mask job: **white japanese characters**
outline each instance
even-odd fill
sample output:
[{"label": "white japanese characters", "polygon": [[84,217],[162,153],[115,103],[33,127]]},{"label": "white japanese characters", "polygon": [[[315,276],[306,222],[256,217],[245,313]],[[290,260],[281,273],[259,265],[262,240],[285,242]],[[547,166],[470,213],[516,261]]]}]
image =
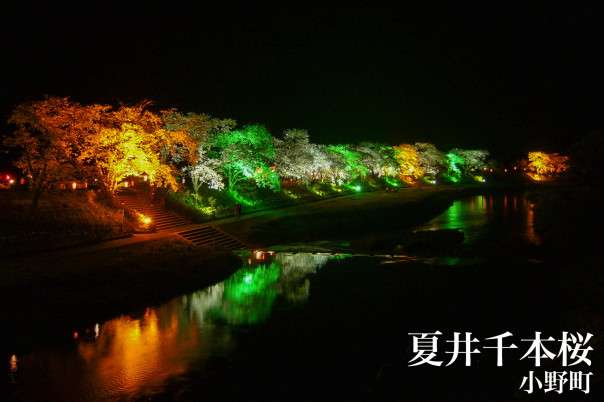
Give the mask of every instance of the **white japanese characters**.
[{"label": "white japanese characters", "polygon": [[[592,366],[587,354],[594,349],[587,345],[593,335],[589,333],[583,335],[579,333],[575,334],[563,331],[559,340],[551,336],[543,338],[541,332],[536,331],[533,339],[521,339],[521,342],[530,342],[525,354],[519,360],[528,359],[533,361],[535,367],[541,367],[543,361],[557,359],[562,367],[570,367],[582,364]],[[542,377],[538,377],[533,370],[527,376],[523,377],[520,388],[529,394],[538,389],[548,392],[554,391],[561,394],[564,390],[572,391],[577,390],[586,393],[590,393],[590,377],[593,373],[584,373],[580,371],[545,371]],[[440,367],[444,362],[439,355],[439,337],[443,334],[439,331],[428,333],[409,333],[412,338],[412,351],[415,355],[408,363],[409,368],[425,364]],[[473,355],[482,353],[480,347],[481,341],[469,332],[464,333],[454,332],[452,338],[445,340],[444,345],[448,345],[443,356],[452,355],[445,367],[452,365],[462,355],[466,367],[471,366]],[[513,334],[508,331],[502,334],[486,338],[482,349],[495,349],[497,366],[503,366],[505,349],[518,349],[518,346],[511,342]]]}]

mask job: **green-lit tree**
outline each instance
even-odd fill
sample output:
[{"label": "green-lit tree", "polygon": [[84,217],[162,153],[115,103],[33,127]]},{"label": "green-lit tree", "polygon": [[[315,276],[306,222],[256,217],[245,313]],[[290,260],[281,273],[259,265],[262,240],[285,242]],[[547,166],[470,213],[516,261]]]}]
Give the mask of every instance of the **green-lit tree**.
[{"label": "green-lit tree", "polygon": [[326,147],[327,152],[332,160],[332,169],[334,173],[331,180],[335,181],[342,180],[350,182],[361,176],[366,176],[369,171],[368,168],[360,164],[361,158],[361,154],[354,149],[354,147],[348,144],[342,145],[330,145]]},{"label": "green-lit tree", "polygon": [[450,151],[449,150],[449,154],[453,154],[459,157],[463,162],[457,166],[461,169],[462,175],[467,175],[473,170],[478,170],[484,167],[486,158],[490,153],[486,150],[467,150],[455,148]]},{"label": "green-lit tree", "polygon": [[268,162],[275,157],[274,140],[264,125],[250,125],[238,130],[217,134],[213,142],[214,152],[220,160],[220,167],[226,179],[229,191],[233,192],[240,182],[247,180],[254,180],[257,186],[269,188],[277,192],[280,188],[279,178]]},{"label": "green-lit tree", "polygon": [[363,166],[369,170],[372,175],[381,176],[385,160],[381,152],[384,145],[376,143],[368,142],[364,142],[357,146],[356,150],[360,156],[359,164]]}]

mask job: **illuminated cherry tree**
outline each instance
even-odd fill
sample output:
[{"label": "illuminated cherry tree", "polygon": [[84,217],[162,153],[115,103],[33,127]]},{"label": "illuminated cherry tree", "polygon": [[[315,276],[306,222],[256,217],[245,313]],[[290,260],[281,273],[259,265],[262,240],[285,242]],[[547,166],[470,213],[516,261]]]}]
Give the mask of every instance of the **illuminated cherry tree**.
[{"label": "illuminated cherry tree", "polygon": [[359,164],[365,167],[372,174],[378,176],[382,176],[384,173],[383,169],[386,164],[385,148],[392,148],[381,144],[369,142],[364,142],[355,148],[360,156]]},{"label": "illuminated cherry tree", "polygon": [[77,158],[80,152],[79,144],[86,138],[97,133],[100,129],[103,116],[109,107],[99,105],[83,106],[66,98],[47,97],[43,100],[24,103],[19,105],[13,110],[8,122],[18,128],[3,141],[7,146],[19,148],[22,154],[15,164],[29,179],[29,183],[33,198],[33,207],[36,208],[40,196],[48,189],[64,181],[71,180],[81,175]]},{"label": "illuminated cherry tree", "polygon": [[202,145],[198,150],[198,156],[196,165],[183,169],[188,173],[192,180],[194,192],[198,193],[201,187],[205,183],[210,189],[221,190],[224,188],[223,176],[219,173],[220,169],[220,161],[209,157],[207,152]]},{"label": "illuminated cherry tree", "polygon": [[424,174],[434,179],[439,172],[442,167],[443,158],[445,157],[444,153],[438,150],[433,144],[429,143],[416,143],[415,145],[418,155],[418,161],[419,165],[423,170]]},{"label": "illuminated cherry tree", "polygon": [[309,152],[312,157],[312,160],[310,170],[308,173],[311,179],[319,179],[323,181],[329,174],[332,168],[332,162],[325,149],[325,145],[311,144],[309,146]]},{"label": "illuminated cherry tree", "polygon": [[543,179],[548,176],[551,176],[564,171],[568,168],[568,157],[555,153],[548,154],[544,152],[529,152],[528,157],[527,174],[533,179],[538,181]]},{"label": "illuminated cherry tree", "polygon": [[275,191],[280,190],[280,182],[277,174],[271,168],[268,162],[276,156],[272,137],[266,128],[261,125],[251,125],[239,130],[235,130],[227,133],[221,133],[216,136],[213,145],[218,155],[220,167],[227,181],[229,191],[233,192],[238,184],[246,180],[254,180],[258,187],[267,187]]},{"label": "illuminated cherry tree", "polygon": [[310,179],[309,173],[313,170],[313,155],[310,149],[309,137],[306,130],[291,129],[285,131],[283,135],[283,140],[275,139],[275,153],[274,162],[277,171],[281,177],[286,178],[294,177],[303,183],[307,183]]},{"label": "illuminated cherry tree", "polygon": [[131,175],[140,175],[145,174],[149,177],[151,184],[161,187],[167,187],[177,192],[178,184],[175,178],[176,170],[174,166],[168,164],[164,151],[168,149],[173,149],[188,140],[186,135],[180,132],[168,132],[163,127],[163,123],[160,117],[146,109],[149,103],[144,102],[132,107],[121,106],[118,110],[112,112],[102,129],[86,138],[81,147],[81,153],[78,158],[81,163],[89,167],[93,177],[97,178],[108,193],[114,193],[122,180]]},{"label": "illuminated cherry tree", "polygon": [[393,147],[394,149],[396,160],[398,161],[401,174],[403,180],[410,183],[415,181],[419,178],[423,176],[423,170],[419,164],[419,155],[415,147],[410,144],[401,144],[401,145]]},{"label": "illuminated cherry tree", "polygon": [[342,184],[342,181],[352,181],[360,177],[366,176],[369,171],[369,169],[361,164],[361,154],[354,149],[354,147],[348,144],[342,145],[328,145],[326,148],[327,154],[330,158],[332,162],[331,165],[332,181],[335,183]]},{"label": "illuminated cherry tree", "polygon": [[207,146],[213,135],[221,133],[228,133],[237,125],[234,119],[219,119],[213,118],[205,114],[192,113],[192,112],[184,114],[175,109],[171,109],[162,113],[162,121],[167,132],[169,141],[161,150],[164,161],[174,163],[178,165],[185,165],[193,166],[200,154],[198,148]]}]

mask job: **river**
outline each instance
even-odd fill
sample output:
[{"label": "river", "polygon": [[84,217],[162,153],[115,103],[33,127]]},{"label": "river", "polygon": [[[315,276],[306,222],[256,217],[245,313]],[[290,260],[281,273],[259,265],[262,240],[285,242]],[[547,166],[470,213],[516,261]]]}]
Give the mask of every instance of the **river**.
[{"label": "river", "polygon": [[[539,330],[559,337],[561,331],[584,329],[568,327],[569,308],[556,276],[548,273],[554,268],[531,256],[518,256],[506,251],[509,244],[540,245],[534,230],[529,202],[520,194],[478,196],[456,201],[446,212],[417,229],[422,230],[460,228],[465,234],[462,251],[435,258],[399,255],[379,256],[354,256],[349,254],[273,252],[269,250],[241,253],[245,266],[228,279],[208,288],[176,298],[164,304],[73,332],[71,338],[18,355],[5,355],[6,395],[21,400],[196,399],[290,399],[347,397],[352,398],[412,398],[442,400],[461,394],[467,398],[510,398],[521,393],[519,385],[531,368],[521,357],[520,349],[506,351],[507,364],[497,368],[494,355],[485,350],[466,368],[463,355],[450,367],[444,367],[451,357],[445,338],[469,332],[485,343],[485,338],[510,332],[516,345]],[[408,367],[413,357],[411,333],[442,333],[441,355],[444,366]]]}]

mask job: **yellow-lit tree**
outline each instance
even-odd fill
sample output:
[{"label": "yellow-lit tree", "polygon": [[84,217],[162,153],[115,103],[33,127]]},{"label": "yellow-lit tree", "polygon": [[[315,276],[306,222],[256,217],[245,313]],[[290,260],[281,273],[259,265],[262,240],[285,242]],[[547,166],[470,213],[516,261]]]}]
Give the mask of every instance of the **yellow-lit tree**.
[{"label": "yellow-lit tree", "polygon": [[393,147],[396,160],[398,161],[401,173],[401,179],[408,183],[414,183],[423,176],[423,169],[419,163],[419,155],[415,147],[410,144],[401,144]]},{"label": "yellow-lit tree", "polygon": [[528,157],[527,174],[534,180],[541,180],[566,170],[568,166],[568,157],[555,153],[548,154],[544,152],[529,152]]},{"label": "yellow-lit tree", "polygon": [[83,144],[79,159],[81,163],[89,167],[92,176],[98,179],[108,193],[114,193],[122,180],[131,175],[148,175],[151,184],[162,187],[167,187],[175,191],[179,188],[175,176],[176,170],[169,162],[167,155],[173,155],[174,149],[181,148],[195,147],[195,142],[185,133],[181,131],[169,131],[164,129],[161,117],[147,110],[148,102],[143,102],[138,105],[131,107],[123,106],[110,113],[101,129],[93,135],[89,136]]}]

